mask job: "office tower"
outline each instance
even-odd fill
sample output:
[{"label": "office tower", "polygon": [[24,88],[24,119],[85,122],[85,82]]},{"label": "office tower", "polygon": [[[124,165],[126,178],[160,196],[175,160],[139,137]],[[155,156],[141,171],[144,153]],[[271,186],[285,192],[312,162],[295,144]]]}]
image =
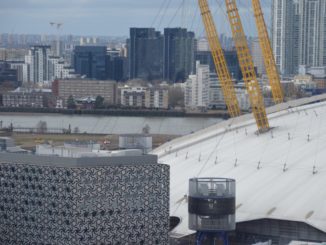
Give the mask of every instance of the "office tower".
[{"label": "office tower", "polygon": [[29,66],[29,78],[28,80],[35,83],[43,83],[43,82],[48,80],[48,57],[49,57],[51,53],[50,46],[46,46],[40,45],[38,46],[34,46],[30,49],[29,54],[25,57],[25,61],[28,66]]},{"label": "office tower", "polygon": [[[233,79],[240,80],[242,79],[242,74],[237,56],[236,50],[232,50],[228,51],[224,50],[224,54],[228,67],[228,68]],[[210,51],[197,51],[196,54],[196,58],[195,56],[196,61],[200,61],[200,65],[201,64],[209,65],[210,72],[215,73],[216,73],[215,65],[213,59],[212,55]]]},{"label": "office tower", "polygon": [[299,16],[300,20],[299,35],[299,51],[300,49],[299,65],[302,65],[315,67],[326,66],[326,16],[325,18],[326,11],[326,0],[302,0],[298,1],[299,5]]},{"label": "office tower", "polygon": [[151,155],[136,155],[128,156],[67,158],[54,156],[42,156],[1,153],[0,158],[0,244],[64,244],[68,245],[83,244],[168,244],[169,218],[169,166],[157,163],[157,156]]},{"label": "office tower", "polygon": [[106,69],[107,79],[118,81],[122,81],[127,79],[128,75],[126,73],[128,64],[128,60],[126,57],[122,57],[109,55],[106,58]]},{"label": "office tower", "polygon": [[196,47],[195,38],[195,34],[192,32],[188,32],[187,29],[181,28],[165,28],[164,31],[164,79],[173,82],[184,81],[189,75],[194,73],[195,57],[195,51]]},{"label": "office tower", "polygon": [[76,73],[91,79],[106,79],[106,46],[76,46],[74,52],[74,59],[73,57],[74,68]]},{"label": "office tower", "polygon": [[298,5],[295,0],[272,0],[272,43],[276,64],[279,70],[282,75],[289,75],[298,73],[299,55],[299,22]]},{"label": "office tower", "polygon": [[153,28],[130,28],[130,38],[128,41],[128,53],[130,69],[130,79],[139,78],[146,80],[161,79],[163,78],[163,37],[160,32],[157,31]]},{"label": "office tower", "polygon": [[9,82],[12,84],[13,84],[17,83],[18,77],[18,72],[17,70],[12,68],[10,64],[11,63],[9,63],[5,61],[0,61],[0,84],[4,83],[5,82]]}]

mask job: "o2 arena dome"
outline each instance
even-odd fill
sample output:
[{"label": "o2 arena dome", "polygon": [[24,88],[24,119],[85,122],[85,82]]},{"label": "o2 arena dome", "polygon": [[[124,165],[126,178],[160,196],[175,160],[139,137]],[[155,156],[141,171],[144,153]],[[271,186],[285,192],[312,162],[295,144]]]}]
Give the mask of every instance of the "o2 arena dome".
[{"label": "o2 arena dome", "polygon": [[175,224],[170,233],[171,238],[178,240],[191,235],[195,232],[188,229],[188,184],[190,178],[199,177],[218,177],[235,179],[237,184],[236,203],[236,220],[237,224],[236,233],[237,244],[252,244],[258,241],[272,241],[272,244],[287,244],[293,241],[304,241],[319,242],[326,241],[326,102],[320,102],[326,99],[325,95],[297,100],[275,106],[267,109],[271,130],[263,134],[257,134],[257,128],[252,115],[244,115],[234,119],[230,119],[201,131],[182,137],[161,146],[152,152],[158,154],[160,162],[170,165],[171,169],[170,200],[170,215]]}]

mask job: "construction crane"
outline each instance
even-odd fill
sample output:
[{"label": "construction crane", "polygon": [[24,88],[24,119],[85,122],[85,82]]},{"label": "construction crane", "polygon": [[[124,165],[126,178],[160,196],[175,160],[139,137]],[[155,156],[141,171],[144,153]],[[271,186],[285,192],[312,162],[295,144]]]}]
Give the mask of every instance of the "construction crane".
[{"label": "construction crane", "polygon": [[263,54],[264,62],[268,78],[269,78],[271,88],[274,101],[276,104],[284,102],[284,95],[282,89],[278,72],[272,50],[269,37],[260,2],[260,0],[252,0],[252,3],[256,22],[258,33],[260,45]]},{"label": "construction crane", "polygon": [[50,22],[51,27],[52,26],[56,26],[57,29],[61,29],[60,28],[63,24],[64,23],[60,23]]},{"label": "construction crane", "polygon": [[252,109],[258,128],[258,132],[266,132],[269,128],[269,124],[265,109],[263,97],[260,88],[255,72],[253,60],[250,53],[246,37],[243,28],[238,10],[236,3],[236,0],[225,0],[229,22],[230,22],[231,29],[237,53],[238,58],[246,88],[248,92],[251,105]]},{"label": "construction crane", "polygon": [[215,66],[218,77],[221,83],[222,91],[223,91],[224,99],[228,109],[228,111],[231,117],[238,117],[241,113],[231,76],[229,72],[223,50],[219,39],[211,12],[209,8],[207,0],[198,0],[199,5],[207,36]]}]

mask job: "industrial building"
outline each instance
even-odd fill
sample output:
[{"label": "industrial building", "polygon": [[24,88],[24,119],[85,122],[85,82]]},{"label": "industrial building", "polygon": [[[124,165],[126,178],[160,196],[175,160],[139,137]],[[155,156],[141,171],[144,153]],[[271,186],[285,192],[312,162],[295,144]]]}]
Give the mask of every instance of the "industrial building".
[{"label": "industrial building", "polygon": [[110,157],[100,157],[72,158],[0,153],[0,244],[12,245],[17,244],[65,244],[69,245],[82,244],[168,244],[169,214],[169,166],[157,163],[157,157],[153,155],[145,155]]}]

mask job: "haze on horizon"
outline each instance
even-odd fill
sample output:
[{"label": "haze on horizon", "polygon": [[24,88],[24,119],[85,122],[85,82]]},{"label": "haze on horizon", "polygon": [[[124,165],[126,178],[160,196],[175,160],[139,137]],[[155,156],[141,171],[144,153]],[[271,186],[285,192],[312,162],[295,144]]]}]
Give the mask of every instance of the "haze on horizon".
[{"label": "haze on horizon", "polygon": [[[199,12],[199,8],[196,0],[68,0],[0,0],[0,33],[25,34],[57,34],[57,30],[49,25],[49,22],[59,22],[64,24],[61,34],[87,35],[102,36],[128,36],[130,27],[153,27],[161,31],[166,27],[185,27],[194,32],[199,36],[204,36],[204,31]],[[231,34],[225,11],[224,0],[209,0],[212,12],[214,13],[216,23],[219,33]],[[256,35],[253,13],[251,9],[251,1],[245,0],[238,0],[238,5],[242,18],[245,30],[248,35]],[[268,24],[270,19],[270,0],[262,0],[262,4]]]}]

